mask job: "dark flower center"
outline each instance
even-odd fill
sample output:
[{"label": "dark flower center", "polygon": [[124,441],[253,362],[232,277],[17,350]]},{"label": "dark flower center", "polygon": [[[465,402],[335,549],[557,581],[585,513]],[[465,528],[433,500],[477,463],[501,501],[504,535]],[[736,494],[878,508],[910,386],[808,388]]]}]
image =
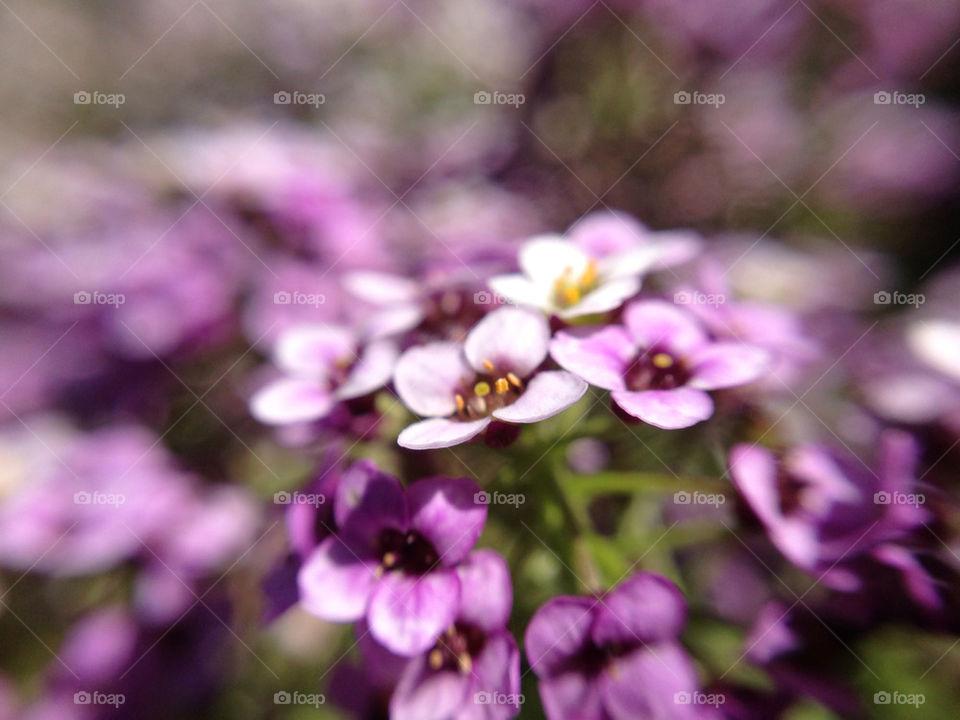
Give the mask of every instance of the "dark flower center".
[{"label": "dark flower center", "polygon": [[670,390],[684,385],[690,380],[690,373],[683,361],[667,351],[656,349],[646,351],[638,357],[625,373],[625,382],[629,390],[637,391],[648,390]]},{"label": "dark flower center", "polygon": [[789,514],[800,507],[800,495],[807,483],[803,480],[790,472],[782,465],[782,464],[778,466],[776,479],[778,490],[781,512],[785,515]]},{"label": "dark flower center", "polygon": [[382,567],[387,570],[399,570],[412,575],[421,575],[426,573],[434,567],[439,559],[439,555],[430,542],[416,531],[402,532],[391,528],[383,531],[379,539],[379,547]]},{"label": "dark flower center", "polygon": [[511,404],[522,394],[524,388],[522,380],[512,372],[499,372],[491,361],[485,360],[483,364],[487,372],[474,376],[473,385],[463,385],[455,396],[457,409],[456,418],[463,421],[470,421],[489,416],[493,411]]},{"label": "dark flower center", "polygon": [[431,668],[436,671],[447,670],[455,670],[465,674],[471,671],[472,665],[472,659],[478,656],[484,647],[486,640],[486,632],[471,624],[458,622],[447,629],[438,639],[436,644],[428,654],[428,661]]}]

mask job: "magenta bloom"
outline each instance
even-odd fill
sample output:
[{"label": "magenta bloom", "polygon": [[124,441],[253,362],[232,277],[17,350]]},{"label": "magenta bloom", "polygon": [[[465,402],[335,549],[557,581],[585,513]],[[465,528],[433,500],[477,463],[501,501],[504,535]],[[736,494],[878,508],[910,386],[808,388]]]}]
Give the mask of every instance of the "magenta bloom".
[{"label": "magenta bloom", "polygon": [[472,480],[439,477],[420,480],[404,490],[396,478],[378,471],[372,462],[362,461],[351,467],[340,480],[334,499],[334,514],[338,533],[323,540],[304,563],[297,578],[304,609],[329,622],[352,622],[365,618],[374,639],[398,655],[413,656],[430,648],[444,630],[452,624],[461,600],[461,583],[455,567],[466,557],[480,535],[486,520],[486,505],[474,503],[474,495],[480,490]]},{"label": "magenta bloom", "polygon": [[514,717],[518,712],[520,688],[519,652],[513,638],[505,628],[512,604],[512,591],[507,564],[501,556],[491,550],[476,550],[455,569],[462,588],[460,608],[454,623],[438,639],[431,649],[410,661],[400,678],[391,700],[390,715],[395,720],[444,720],[448,718],[498,720]]},{"label": "magenta bloom", "polygon": [[762,375],[768,357],[765,351],[745,344],[712,341],[693,316],[662,300],[645,300],[631,303],[623,313],[624,326],[614,325],[583,335],[561,330],[550,344],[550,353],[556,362],[593,385],[612,391],[613,400],[627,413],[657,427],[671,429],[689,427],[713,415],[714,405],[707,391],[740,385],[753,381]]},{"label": "magenta bloom", "polygon": [[428,418],[404,429],[397,440],[401,446],[416,449],[448,447],[469,440],[485,430],[493,420],[511,423],[532,423],[554,415],[576,403],[585,392],[587,385],[573,374],[563,371],[537,371],[547,355],[550,333],[546,318],[528,311],[514,308],[501,308],[484,317],[469,333],[463,346],[449,342],[438,342],[412,348],[399,357],[394,376],[394,384],[401,399],[413,411]]},{"label": "magenta bloom", "polygon": [[396,348],[384,340],[363,345],[355,333],[343,327],[318,324],[292,327],[282,334],[273,350],[274,363],[285,375],[260,389],[251,400],[251,414],[260,421],[272,425],[284,425],[318,420],[328,415],[338,402],[362,397],[383,387],[389,380],[396,357]]},{"label": "magenta bloom", "polygon": [[540,694],[548,720],[613,720],[711,718],[708,706],[684,704],[683,698],[698,689],[698,681],[691,661],[677,640],[686,620],[686,605],[677,587],[667,579],[651,573],[637,573],[603,597],[562,596],[551,599],[536,612],[525,633],[525,649],[531,667],[538,677]]}]

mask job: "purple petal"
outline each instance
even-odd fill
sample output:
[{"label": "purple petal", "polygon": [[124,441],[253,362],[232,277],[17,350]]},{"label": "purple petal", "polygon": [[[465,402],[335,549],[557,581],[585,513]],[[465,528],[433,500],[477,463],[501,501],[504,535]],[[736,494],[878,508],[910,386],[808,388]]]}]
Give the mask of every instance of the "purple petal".
[{"label": "purple petal", "polygon": [[494,704],[483,704],[476,702],[478,693],[512,695],[517,696],[520,692],[520,658],[518,649],[512,636],[505,631],[488,636],[483,649],[479,655],[473,658],[470,693],[467,698],[467,709],[457,716],[458,720],[506,720],[516,715],[521,710],[519,701],[511,703],[508,698],[502,698],[505,702]]},{"label": "purple petal", "polygon": [[522,395],[512,404],[494,411],[492,415],[499,420],[516,423],[527,423],[536,422],[552,416],[574,405],[587,390],[587,384],[573,374],[565,371],[544,371],[538,373],[530,379]]},{"label": "purple petal", "polygon": [[619,308],[625,301],[638,293],[641,287],[641,281],[634,277],[607,279],[598,287],[586,295],[578,302],[570,307],[559,310],[557,315],[565,319],[603,313]]},{"label": "purple petal", "polygon": [[253,417],[262,423],[274,425],[279,425],[313,421],[326,416],[336,403],[328,389],[312,381],[294,378],[282,378],[267,385],[255,393],[250,402],[250,410]]},{"label": "purple petal", "polygon": [[525,635],[525,651],[532,670],[541,678],[548,677],[556,672],[588,642],[598,604],[596,600],[587,597],[569,596],[559,596],[550,600],[538,609],[529,623]]},{"label": "purple petal", "polygon": [[645,647],[616,659],[608,670],[600,674],[599,680],[605,706],[612,720],[633,720],[637,718],[651,718],[675,720],[705,720],[713,716],[710,712],[712,706],[686,704],[679,700],[678,693],[692,693],[698,690],[698,683],[694,668],[689,658],[680,646],[674,643],[664,643]]},{"label": "purple petal", "polygon": [[390,717],[396,720],[446,720],[453,717],[458,717],[457,713],[465,703],[472,702],[472,697],[468,697],[470,677],[451,670],[437,672],[429,669],[425,655],[411,660],[400,679],[390,698]]},{"label": "purple petal", "polygon": [[606,595],[598,608],[592,635],[594,641],[598,646],[627,645],[673,639],[679,636],[686,620],[686,603],[677,586],[662,576],[644,572],[635,574]]},{"label": "purple petal", "polygon": [[645,242],[650,232],[644,225],[625,212],[600,210],[590,213],[575,223],[566,233],[567,237],[591,257],[601,258],[628,250]]},{"label": "purple petal", "polygon": [[375,271],[353,271],[344,275],[343,284],[346,290],[357,297],[375,305],[391,305],[416,301],[422,294],[422,287],[414,280],[401,276]]},{"label": "purple petal", "polygon": [[394,371],[394,383],[398,394],[406,406],[419,415],[429,417],[444,417],[453,414],[456,410],[455,396],[459,386],[475,375],[464,359],[461,346],[455,343],[437,342],[409,349],[400,356]]},{"label": "purple petal", "polygon": [[398,444],[403,447],[411,449],[431,449],[448,447],[468,441],[484,430],[491,421],[491,417],[472,421],[460,421],[443,418],[432,418],[411,425],[404,429],[398,436]]},{"label": "purple petal", "polygon": [[550,354],[555,361],[564,368],[582,378],[591,384],[609,390],[625,390],[624,374],[627,368],[636,357],[637,353],[633,340],[622,326],[609,326],[587,335],[580,336],[562,331],[557,333],[550,345]]},{"label": "purple petal", "polygon": [[355,550],[346,546],[339,538],[332,536],[322,541],[304,563],[298,575],[298,585],[301,601],[306,611],[330,622],[352,622],[363,617],[375,585],[376,561],[371,557],[358,557]]},{"label": "purple petal", "polygon": [[595,678],[576,672],[568,672],[547,678],[541,678],[539,682],[539,692],[546,716],[550,720],[608,720],[609,716],[604,709],[599,685]]},{"label": "purple petal", "polygon": [[351,534],[372,541],[375,534],[386,528],[405,530],[407,526],[407,507],[402,486],[396,478],[379,470],[373,462],[364,459],[353,464],[344,473],[337,487],[334,501],[334,516],[338,527]]},{"label": "purple petal", "polygon": [[770,356],[763,349],[747,345],[721,342],[709,344],[698,350],[690,357],[691,375],[690,386],[706,390],[711,390],[736,386],[751,382],[762,376],[769,366]]},{"label": "purple petal", "polygon": [[612,398],[624,411],[652,425],[665,429],[676,429],[689,427],[710,417],[714,411],[713,402],[708,394],[698,389],[686,387],[680,387],[670,390],[652,390],[636,392],[628,391],[613,391]]},{"label": "purple petal", "polygon": [[760,520],[766,524],[780,517],[780,498],[777,480],[777,462],[773,453],[765,448],[742,443],[735,446],[729,452],[728,462],[731,481]]},{"label": "purple petal", "polygon": [[685,356],[698,349],[707,342],[706,335],[694,317],[673,305],[661,300],[644,300],[630,304],[624,311],[623,320],[634,339],[645,349],[664,349],[675,355]]},{"label": "purple petal", "polygon": [[320,324],[318,325],[301,325],[289,328],[281,335],[273,352],[275,364],[286,372],[307,378],[321,379],[328,376],[331,368],[338,363],[355,360],[356,340],[353,333],[344,328]]},{"label": "purple petal", "polygon": [[395,345],[388,341],[377,341],[371,343],[364,348],[357,363],[353,366],[345,382],[338,387],[335,394],[338,399],[350,399],[364,396],[381,388],[389,382],[397,359],[397,350]]},{"label": "purple petal", "polygon": [[491,362],[502,376],[511,371],[521,377],[527,377],[546,358],[550,334],[548,322],[543,316],[524,309],[505,307],[489,313],[469,332],[464,345],[464,353],[469,363],[477,372],[488,373],[484,362]]},{"label": "purple petal", "polygon": [[407,488],[407,499],[410,515],[410,528],[417,531],[432,543],[439,555],[441,563],[449,566],[460,562],[474,546],[483,529],[487,514],[487,504],[475,500],[481,489],[473,481],[466,478],[453,478],[438,477],[419,480]]},{"label": "purple petal", "polygon": [[512,603],[512,588],[509,569],[504,558],[492,550],[482,549],[471,552],[455,569],[461,581],[462,596],[458,619],[471,623],[489,632],[505,627],[509,619]]},{"label": "purple petal", "polygon": [[437,569],[422,575],[408,575],[402,572],[389,572],[377,582],[370,600],[367,619],[373,637],[389,650],[399,655],[412,656],[427,650],[435,643],[441,632],[453,623],[460,600],[460,584],[455,571],[448,569]]}]

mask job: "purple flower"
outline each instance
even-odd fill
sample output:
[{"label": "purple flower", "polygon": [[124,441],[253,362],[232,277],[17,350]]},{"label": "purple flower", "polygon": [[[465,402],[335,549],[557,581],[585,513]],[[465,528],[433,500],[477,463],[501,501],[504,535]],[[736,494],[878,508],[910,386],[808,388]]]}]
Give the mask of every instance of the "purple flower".
[{"label": "purple flower", "polygon": [[490,550],[476,550],[455,569],[462,588],[460,608],[454,623],[443,632],[431,649],[410,661],[400,678],[391,700],[391,717],[397,720],[432,720],[480,718],[498,720],[513,717],[519,711],[520,693],[519,651],[513,638],[505,629],[512,603],[512,592],[508,567],[501,556]]},{"label": "purple flower", "polygon": [[652,233],[630,216],[610,212],[587,216],[571,229],[566,237],[553,234],[534,236],[521,247],[518,257],[521,273],[493,277],[489,282],[491,288],[511,302],[536,308],[562,318],[570,318],[606,312],[615,309],[638,292],[641,286],[640,276],[650,270],[684,261],[697,252],[700,243],[691,232]]},{"label": "purple flower", "polygon": [[549,601],[536,612],[527,629],[525,637],[526,653],[532,669],[539,678],[539,690],[545,711],[549,720],[621,720],[641,718],[674,719],[711,717],[702,706],[684,704],[684,697],[697,690],[698,683],[693,664],[677,640],[686,620],[686,605],[677,587],[667,579],[651,573],[637,573],[603,597],[560,596]]},{"label": "purple flower", "polygon": [[537,371],[547,354],[550,330],[544,317],[516,308],[501,308],[489,314],[470,331],[463,346],[448,342],[432,343],[407,350],[397,363],[393,381],[400,397],[411,410],[428,418],[404,429],[397,440],[401,446],[414,449],[447,447],[469,440],[483,431],[495,420],[511,423],[531,423],[550,417],[575,404],[586,391],[586,383],[566,371]]},{"label": "purple flower", "polygon": [[465,558],[481,533],[486,519],[486,506],[473,501],[479,489],[472,480],[439,477],[420,480],[404,490],[396,478],[378,471],[372,463],[363,461],[349,468],[338,485],[333,508],[338,534],[324,539],[304,563],[298,579],[303,606],[311,613],[330,622],[352,622],[365,618],[375,639],[394,653],[411,656],[427,650],[453,622],[461,599],[461,584],[455,566]]},{"label": "purple flower", "polygon": [[376,391],[388,382],[396,357],[396,349],[391,343],[384,341],[372,342],[363,347],[358,337],[348,329],[329,325],[303,325],[288,330],[280,337],[274,349],[274,362],[284,373],[283,377],[272,382],[258,391],[251,400],[251,412],[256,419],[268,424],[282,425],[315,421],[327,416],[340,401],[358,398]]},{"label": "purple flower", "polygon": [[657,427],[671,429],[688,427],[713,415],[713,401],[706,391],[741,385],[761,377],[767,361],[767,354],[759,348],[739,343],[712,341],[692,316],[674,306],[658,299],[634,302],[626,308],[623,315],[624,325],[608,326],[585,336],[563,331],[558,333],[550,345],[551,356],[562,366],[594,385],[612,391],[613,400],[627,413]]},{"label": "purple flower", "polygon": [[836,590],[855,591],[862,583],[849,567],[850,562],[867,553],[879,561],[901,570],[910,584],[919,588],[916,564],[912,557],[890,542],[901,538],[928,518],[923,495],[916,492],[913,471],[918,451],[911,437],[898,431],[887,431],[880,437],[880,462],[876,473],[851,455],[823,446],[808,444],[795,447],[779,458],[767,448],[740,443],[731,450],[729,458],[731,480],[764,526],[771,540],[784,556],[803,570],[819,576],[822,582]]}]

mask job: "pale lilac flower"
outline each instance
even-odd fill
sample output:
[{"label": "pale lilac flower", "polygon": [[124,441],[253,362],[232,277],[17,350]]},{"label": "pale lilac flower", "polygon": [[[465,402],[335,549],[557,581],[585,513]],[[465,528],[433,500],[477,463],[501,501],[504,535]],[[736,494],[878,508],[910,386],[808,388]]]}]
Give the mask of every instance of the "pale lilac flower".
[{"label": "pale lilac flower", "polygon": [[549,234],[532,237],[521,247],[518,256],[521,273],[496,276],[488,281],[492,290],[510,302],[535,308],[564,319],[607,312],[615,309],[640,290],[642,275],[650,271],[682,262],[693,256],[700,245],[695,234],[684,231],[653,233],[631,217],[621,213],[598,213],[586,217],[573,227],[566,236]]},{"label": "pale lilac flower", "polygon": [[767,352],[746,344],[712,341],[692,315],[668,303],[658,300],[644,300],[630,304],[623,313],[624,326],[614,324],[584,335],[561,330],[550,344],[551,356],[562,366],[594,385],[611,391],[614,402],[627,413],[657,427],[671,429],[688,427],[710,417],[715,409],[708,391],[741,385],[759,378],[765,370]]},{"label": "pale lilac flower", "polygon": [[453,624],[444,631],[431,649],[410,661],[400,678],[391,700],[391,717],[395,720],[467,720],[472,719],[501,720],[515,716],[519,710],[520,678],[520,657],[515,641],[506,629],[512,602],[512,591],[507,564],[501,556],[491,550],[475,550],[455,569],[462,588],[460,608]]},{"label": "pale lilac flower", "polygon": [[637,573],[602,597],[562,596],[551,599],[535,613],[526,631],[525,650],[532,669],[538,676],[540,694],[548,720],[631,720],[642,718],[680,720],[713,717],[708,706],[683,704],[682,697],[698,690],[698,682],[692,662],[677,640],[686,621],[686,605],[677,587],[667,579],[651,573]]},{"label": "pale lilac flower", "polygon": [[299,576],[300,595],[305,610],[329,622],[352,622],[365,618],[375,639],[394,653],[411,656],[427,650],[453,621],[461,601],[461,583],[455,567],[469,554],[486,521],[486,505],[474,503],[474,494],[480,490],[472,480],[439,477],[420,480],[404,490],[397,479],[378,471],[372,463],[364,461],[352,466],[340,480],[333,503],[338,533],[323,540],[302,566]]},{"label": "pale lilac flower", "polygon": [[297,326],[283,333],[276,344],[273,354],[274,363],[285,375],[257,391],[251,400],[251,414],[265,424],[283,425],[316,421],[330,414],[338,402],[363,397],[381,388],[389,381],[396,357],[396,348],[389,341],[376,341],[362,346],[360,338],[348,328],[322,324]]},{"label": "pale lilac flower", "polygon": [[554,415],[576,403],[586,390],[586,384],[570,372],[537,370],[548,354],[549,324],[542,316],[517,308],[501,308],[489,314],[470,331],[463,346],[450,342],[437,342],[409,349],[398,359],[393,382],[401,399],[413,411],[428,418],[404,429],[397,440],[401,446],[416,449],[447,447],[469,440],[485,430],[495,420],[510,423],[533,423]]}]

